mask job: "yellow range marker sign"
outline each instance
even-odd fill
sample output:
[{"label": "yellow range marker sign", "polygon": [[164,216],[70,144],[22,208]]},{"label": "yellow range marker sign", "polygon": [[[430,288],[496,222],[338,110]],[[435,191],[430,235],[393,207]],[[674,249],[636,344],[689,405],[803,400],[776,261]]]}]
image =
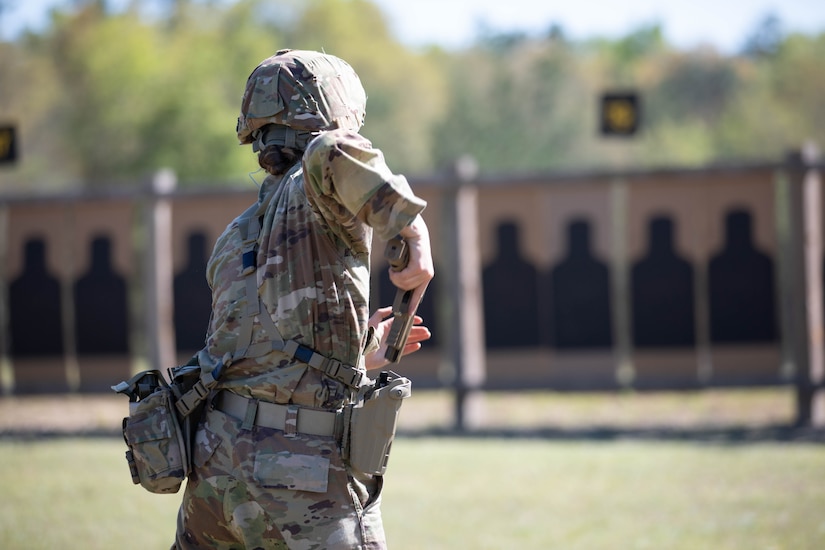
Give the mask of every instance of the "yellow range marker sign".
[{"label": "yellow range marker sign", "polygon": [[640,122],[640,108],[638,96],[634,93],[611,94],[603,94],[600,104],[601,134],[608,136],[632,136],[638,130]]},{"label": "yellow range marker sign", "polygon": [[619,99],[611,102],[607,105],[605,115],[609,126],[619,132],[626,132],[632,129],[635,124],[635,109],[632,103],[626,100]]}]

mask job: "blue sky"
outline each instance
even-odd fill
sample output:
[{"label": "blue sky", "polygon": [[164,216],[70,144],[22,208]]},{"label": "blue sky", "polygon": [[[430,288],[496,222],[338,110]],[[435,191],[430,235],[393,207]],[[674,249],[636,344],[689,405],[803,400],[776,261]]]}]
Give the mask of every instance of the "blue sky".
[{"label": "blue sky", "polygon": [[[372,0],[383,9],[399,39],[409,45],[439,44],[448,47],[460,46],[471,41],[482,26],[495,31],[524,31],[530,33],[542,32],[555,23],[560,24],[569,37],[578,40],[594,36],[617,37],[646,24],[657,23],[662,25],[667,39],[677,46],[689,48],[702,44],[710,44],[725,52],[732,53],[740,47],[749,33],[766,14],[773,13],[779,16],[786,30],[810,33],[825,31],[825,0],[563,0]],[[71,0],[0,0],[8,6],[0,15],[0,36],[5,39],[12,38],[23,28],[41,26],[50,6],[71,4]],[[147,0],[148,5],[162,5],[161,0]],[[127,0],[110,0],[115,6],[125,4]]]}]

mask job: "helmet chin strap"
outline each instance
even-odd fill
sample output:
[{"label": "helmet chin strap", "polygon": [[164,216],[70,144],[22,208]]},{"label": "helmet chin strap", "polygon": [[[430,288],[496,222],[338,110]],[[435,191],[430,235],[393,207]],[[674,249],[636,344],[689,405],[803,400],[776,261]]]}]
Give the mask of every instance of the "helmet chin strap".
[{"label": "helmet chin strap", "polygon": [[253,151],[258,152],[270,145],[278,145],[294,149],[305,150],[309,142],[321,133],[317,132],[298,131],[288,126],[273,123],[265,126],[253,132],[252,136],[255,140],[253,143]]}]

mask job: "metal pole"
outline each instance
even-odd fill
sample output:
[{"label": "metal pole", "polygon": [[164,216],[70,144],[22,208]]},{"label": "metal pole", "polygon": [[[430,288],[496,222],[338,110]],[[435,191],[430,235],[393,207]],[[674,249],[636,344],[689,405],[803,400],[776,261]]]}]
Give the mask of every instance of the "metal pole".
[{"label": "metal pole", "polygon": [[[807,416],[805,424],[816,426],[825,426],[825,389],[822,384],[825,380],[825,358],[823,354],[825,341],[823,337],[822,270],[823,253],[822,238],[822,184],[819,172],[808,166],[802,182],[803,190],[805,263],[808,363],[806,371],[801,379],[799,388],[808,402],[805,406]],[[817,154],[814,149],[803,151],[803,161],[807,164],[815,163]]]},{"label": "metal pole", "polygon": [[447,299],[450,303],[444,312],[448,332],[445,343],[454,376],[453,383],[455,394],[455,429],[461,431],[480,425],[482,413],[481,390],[486,373],[483,325],[483,314],[477,207],[478,191],[471,183],[477,172],[475,161],[467,156],[456,162],[454,169],[455,183],[446,190],[442,242],[446,248],[444,256],[446,269],[444,274]]},{"label": "metal pole", "polygon": [[784,241],[788,248],[787,256],[788,264],[786,280],[783,284],[783,318],[787,318],[787,332],[785,337],[790,339],[789,351],[795,374],[796,384],[796,424],[800,426],[825,426],[825,359],[823,353],[822,256],[822,209],[821,181],[818,171],[810,166],[816,161],[817,154],[814,147],[808,146],[799,154],[788,157],[788,169],[790,180],[787,184],[787,222],[788,236]]},{"label": "metal pole", "polygon": [[148,240],[146,250],[146,281],[147,285],[146,300],[146,316],[148,357],[151,367],[162,371],[174,365],[175,359],[173,311],[172,226],[171,202],[167,195],[175,189],[177,182],[175,174],[168,170],[161,170],[152,177],[148,210]]},{"label": "metal pole", "polygon": [[635,374],[632,359],[630,284],[630,263],[628,253],[627,231],[628,211],[628,199],[627,182],[622,178],[616,178],[610,182],[612,219],[611,223],[611,291],[611,304],[614,346],[616,361],[615,379],[618,385],[623,388],[632,386]]}]

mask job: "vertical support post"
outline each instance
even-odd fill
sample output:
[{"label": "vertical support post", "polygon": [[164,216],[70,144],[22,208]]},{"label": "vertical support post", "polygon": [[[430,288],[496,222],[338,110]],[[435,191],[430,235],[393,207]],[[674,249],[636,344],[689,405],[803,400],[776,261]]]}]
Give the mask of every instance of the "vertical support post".
[{"label": "vertical support post", "polygon": [[481,421],[481,390],[486,374],[478,220],[477,211],[478,189],[471,183],[477,172],[475,161],[468,157],[462,157],[454,167],[454,182],[445,191],[445,209],[443,217],[443,236],[439,239],[446,248],[443,255],[445,263],[444,284],[447,307],[443,309],[447,331],[445,343],[454,376],[453,383],[455,394],[455,430],[463,431],[470,427],[477,427]]},{"label": "vertical support post", "polygon": [[812,166],[817,156],[815,149],[809,146],[802,150],[802,155],[789,158],[788,162],[791,181],[788,186],[789,254],[789,268],[787,272],[787,287],[784,291],[783,305],[788,309],[789,333],[787,337],[791,338],[790,352],[795,372],[797,400],[796,423],[801,426],[825,426],[825,340],[823,331],[822,276],[823,249],[822,242],[822,184],[818,170]]},{"label": "vertical support post", "polygon": [[796,324],[794,313],[794,301],[797,297],[793,286],[798,282],[796,257],[799,251],[795,250],[793,237],[796,232],[796,219],[791,216],[799,214],[793,211],[790,177],[788,169],[777,169],[774,176],[774,191],[777,243],[778,283],[777,299],[779,315],[781,358],[780,379],[786,382],[794,381],[795,377],[797,359]]},{"label": "vertical support post", "polygon": [[[694,313],[695,341],[697,365],[697,378],[700,387],[707,387],[713,376],[713,363],[710,320],[710,283],[709,279],[710,253],[706,252],[702,258],[695,258],[695,263],[693,271]],[[699,227],[701,241],[705,243],[710,242],[711,238],[709,224],[703,223]],[[705,186],[703,194],[705,207],[708,203],[707,188]]]},{"label": "vertical support post", "polygon": [[803,189],[805,256],[808,363],[806,371],[799,379],[800,400],[807,401],[798,409],[803,413],[799,418],[805,424],[819,426],[825,425],[825,361],[823,346],[825,342],[823,331],[823,288],[822,274],[823,252],[822,239],[823,235],[822,210],[822,184],[819,172],[810,166],[816,159],[816,151],[803,151],[803,160],[808,166],[802,182]]},{"label": "vertical support post", "polygon": [[620,177],[611,181],[611,236],[612,240],[611,275],[611,302],[614,348],[616,356],[615,378],[618,385],[623,388],[631,387],[635,375],[632,357],[630,286],[630,265],[627,239],[628,197],[627,182]]},{"label": "vertical support post", "polygon": [[176,188],[177,182],[175,174],[169,170],[162,170],[154,174],[150,183],[150,198],[148,206],[148,239],[146,251],[146,335],[149,360],[151,367],[163,371],[173,365],[175,361],[173,309],[172,236],[172,220],[171,203],[168,195]]},{"label": "vertical support post", "polygon": [[[76,307],[74,289],[73,277],[61,273],[60,279],[61,295],[61,308],[64,358],[66,379],[69,392],[73,393],[79,391],[81,384],[81,373],[78,360],[77,347]],[[64,222],[63,226],[72,230],[68,232],[67,247],[61,252],[61,262],[68,267],[68,273],[77,275],[75,267],[76,259],[72,251],[78,250],[75,231],[77,221],[74,215],[74,208],[67,207],[63,210]]]}]

